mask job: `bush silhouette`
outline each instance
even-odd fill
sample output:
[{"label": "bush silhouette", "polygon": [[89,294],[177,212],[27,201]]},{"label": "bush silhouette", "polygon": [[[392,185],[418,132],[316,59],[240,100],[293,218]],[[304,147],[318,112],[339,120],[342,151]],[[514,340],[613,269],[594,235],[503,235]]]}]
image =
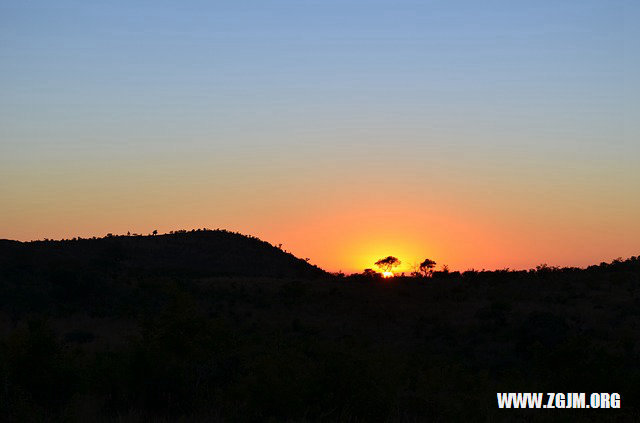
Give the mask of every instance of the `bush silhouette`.
[{"label": "bush silhouette", "polygon": [[436,262],[427,258],[421,263],[419,267],[420,271],[425,277],[433,275],[432,274],[433,270],[434,266],[435,268]]}]

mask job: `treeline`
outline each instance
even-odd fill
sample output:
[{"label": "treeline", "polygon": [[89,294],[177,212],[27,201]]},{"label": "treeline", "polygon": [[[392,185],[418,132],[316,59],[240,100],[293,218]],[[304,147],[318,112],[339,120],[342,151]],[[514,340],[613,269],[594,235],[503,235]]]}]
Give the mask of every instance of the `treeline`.
[{"label": "treeline", "polygon": [[[394,279],[446,280],[500,279],[506,277],[512,280],[547,277],[576,277],[581,275],[586,278],[607,273],[637,273],[640,269],[640,256],[633,256],[627,259],[617,258],[610,262],[602,262],[598,265],[591,265],[585,268],[550,266],[546,264],[542,264],[527,270],[513,270],[508,268],[495,270],[481,270],[471,269],[464,271],[451,271],[447,266],[443,266],[443,270],[429,270],[425,272],[415,271],[394,275]],[[355,273],[347,275],[341,272],[333,273],[333,277],[349,280],[361,280],[380,279],[384,278],[383,273],[377,272],[372,269],[366,269],[361,273]]]}]

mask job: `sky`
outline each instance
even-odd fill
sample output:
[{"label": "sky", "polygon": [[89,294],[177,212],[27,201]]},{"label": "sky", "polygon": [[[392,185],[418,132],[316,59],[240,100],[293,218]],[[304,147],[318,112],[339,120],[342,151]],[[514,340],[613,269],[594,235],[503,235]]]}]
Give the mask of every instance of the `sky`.
[{"label": "sky", "polygon": [[482,1],[440,0],[138,1],[5,1],[0,2],[0,238],[24,240],[200,228],[223,228],[260,237],[330,271],[358,272],[389,254],[400,258],[403,272],[428,257],[453,269],[531,268],[538,264],[582,266],[640,254],[640,29],[640,3],[628,0]]}]

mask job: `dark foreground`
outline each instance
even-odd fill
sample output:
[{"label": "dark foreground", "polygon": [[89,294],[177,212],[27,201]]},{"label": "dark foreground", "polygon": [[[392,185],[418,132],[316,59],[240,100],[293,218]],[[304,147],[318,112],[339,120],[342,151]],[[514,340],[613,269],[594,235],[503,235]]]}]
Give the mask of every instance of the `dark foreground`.
[{"label": "dark foreground", "polygon": [[[640,377],[640,260],[635,258],[581,270],[541,268],[537,271],[451,274],[436,273],[433,278],[397,278],[390,281],[364,277],[337,278],[191,277],[115,273],[88,285],[81,277],[19,281],[20,273],[3,273],[0,302],[0,413],[2,421],[91,421],[98,420],[143,421],[448,421],[565,421],[572,418],[590,421],[630,421],[639,419]],[[622,397],[620,410],[498,410],[495,392],[587,392],[619,392]]]}]

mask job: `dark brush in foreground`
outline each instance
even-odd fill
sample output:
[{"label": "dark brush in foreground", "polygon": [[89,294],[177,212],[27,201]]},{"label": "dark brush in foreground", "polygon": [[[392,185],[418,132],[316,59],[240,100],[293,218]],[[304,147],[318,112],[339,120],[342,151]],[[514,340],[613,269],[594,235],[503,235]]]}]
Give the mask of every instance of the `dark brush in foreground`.
[{"label": "dark brush in foreground", "polygon": [[[434,272],[431,278],[398,277],[384,280],[374,276],[334,277],[261,241],[220,231],[183,233],[151,237],[113,237],[97,240],[0,244],[0,413],[3,421],[171,420],[234,421],[461,421],[637,420],[640,394],[640,259],[634,258],[582,269],[560,269],[545,267],[523,272]],[[496,401],[496,392],[620,392],[620,410],[500,410]]]}]

